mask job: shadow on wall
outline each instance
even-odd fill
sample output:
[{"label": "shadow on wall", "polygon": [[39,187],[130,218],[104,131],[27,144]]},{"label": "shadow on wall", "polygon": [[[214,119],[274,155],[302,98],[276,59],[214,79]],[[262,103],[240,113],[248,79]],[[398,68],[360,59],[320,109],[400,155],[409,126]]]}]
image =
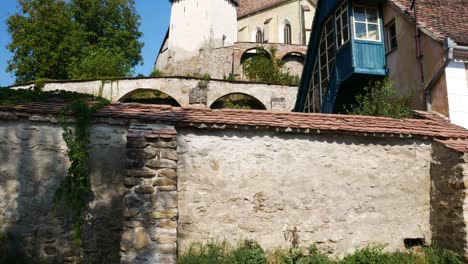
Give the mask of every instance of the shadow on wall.
[{"label": "shadow on wall", "polygon": [[93,191],[82,234],[82,249],[76,249],[73,245],[73,227],[69,215],[63,207],[54,208],[53,201],[54,194],[65,175],[70,164],[67,156],[67,148],[62,139],[62,128],[57,125],[21,122],[3,122],[0,130],[0,263],[58,263],[83,259],[90,263],[115,263],[120,261],[120,237],[123,223],[122,200],[123,185],[122,166],[121,158],[125,156],[125,141],[121,142],[122,148],[117,144],[118,136],[111,137],[104,131],[93,131],[90,160]]},{"label": "shadow on wall", "polygon": [[466,224],[464,218],[465,187],[462,164],[464,164],[462,153],[457,153],[436,142],[433,146],[433,161],[431,164],[431,203],[430,222],[432,229],[432,244],[438,247],[450,249],[464,256],[467,247],[466,240],[467,235],[466,230]]}]

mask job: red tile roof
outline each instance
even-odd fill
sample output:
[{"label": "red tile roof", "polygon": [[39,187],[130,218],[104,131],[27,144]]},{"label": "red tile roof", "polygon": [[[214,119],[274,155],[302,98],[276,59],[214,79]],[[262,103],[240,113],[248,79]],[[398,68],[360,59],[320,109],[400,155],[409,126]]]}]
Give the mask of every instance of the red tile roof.
[{"label": "red tile roof", "polygon": [[261,11],[268,8],[272,7],[276,5],[288,2],[290,0],[240,0],[240,2],[237,10],[237,14],[238,18],[257,12]]},{"label": "red tile roof", "polygon": [[453,150],[463,153],[468,153],[468,141],[464,140],[437,140],[437,142],[438,142]]},{"label": "red tile roof", "polygon": [[[443,40],[449,37],[454,40],[457,44],[464,45],[468,45],[468,0],[416,0],[417,5],[418,17],[420,27],[431,32],[440,39]],[[404,12],[407,13],[413,18],[413,13],[410,9],[412,0],[390,0]]]},{"label": "red tile roof", "polygon": [[[434,138],[443,140],[454,139],[468,140],[468,130],[451,124],[438,117],[431,119],[405,119],[401,120],[389,118],[345,115],[319,114],[293,113],[278,113],[266,111],[240,110],[216,110],[192,108],[182,108],[168,106],[113,103],[94,114],[98,118],[120,118],[142,122],[155,122],[162,121],[181,126],[191,126],[198,127],[243,129],[247,128],[258,129],[270,129],[283,132],[304,133],[338,133],[380,137],[401,137]],[[0,107],[0,111],[19,115],[24,114],[29,115],[40,114],[45,115],[50,114],[55,115],[64,107],[64,102],[42,102],[10,107]],[[0,114],[0,118],[12,118],[8,115]],[[427,117],[432,115],[426,112]]]}]

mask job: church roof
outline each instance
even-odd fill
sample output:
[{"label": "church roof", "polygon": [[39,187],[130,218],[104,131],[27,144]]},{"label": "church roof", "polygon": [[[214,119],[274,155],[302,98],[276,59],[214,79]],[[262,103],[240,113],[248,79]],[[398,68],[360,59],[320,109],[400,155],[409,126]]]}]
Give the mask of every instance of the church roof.
[{"label": "church roof", "polygon": [[[438,38],[443,40],[449,37],[454,40],[457,44],[468,45],[468,2],[465,0],[416,0],[417,6],[418,21],[420,28],[427,30]],[[414,20],[413,12],[410,9],[412,0],[389,0],[393,3]]]},{"label": "church roof", "polygon": [[252,14],[274,6],[280,4],[285,3],[291,1],[289,0],[238,0],[240,1],[237,13],[238,18]]}]

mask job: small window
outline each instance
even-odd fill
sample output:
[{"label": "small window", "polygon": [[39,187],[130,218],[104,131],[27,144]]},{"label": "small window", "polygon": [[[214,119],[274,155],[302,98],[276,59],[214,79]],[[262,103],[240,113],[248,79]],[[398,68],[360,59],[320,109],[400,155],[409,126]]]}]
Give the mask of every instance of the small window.
[{"label": "small window", "polygon": [[396,49],[397,49],[397,40],[396,27],[395,20],[392,20],[386,27],[386,43],[387,53],[388,53]]},{"label": "small window", "polygon": [[256,36],[256,42],[259,43],[263,43],[263,33],[261,29],[257,29]]},{"label": "small window", "polygon": [[357,6],[353,8],[354,12],[354,25],[355,39],[361,40],[380,41],[381,37],[380,36],[380,32],[379,13],[377,8],[369,7],[363,7]]},{"label": "small window", "polygon": [[339,48],[345,44],[349,39],[349,26],[348,11],[347,2],[345,1],[346,2],[339,7],[338,8],[335,13],[335,21],[337,40],[337,47]]},{"label": "small window", "polygon": [[285,23],[284,30],[284,43],[286,44],[290,44],[292,43],[291,36],[291,26],[288,22],[286,25]]}]

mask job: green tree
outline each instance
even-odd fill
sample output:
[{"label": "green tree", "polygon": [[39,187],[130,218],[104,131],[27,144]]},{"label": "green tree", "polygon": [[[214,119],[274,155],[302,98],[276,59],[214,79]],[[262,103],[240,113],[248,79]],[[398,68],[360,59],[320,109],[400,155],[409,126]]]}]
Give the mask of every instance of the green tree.
[{"label": "green tree", "polygon": [[268,52],[263,48],[257,48],[257,55],[253,57],[248,59],[244,64],[244,72],[249,80],[263,82],[292,85],[297,85],[299,82],[299,78],[296,76],[290,74],[284,67],[284,61],[276,57],[277,50],[275,47],[271,47]]},{"label": "green tree", "polygon": [[64,46],[64,40],[72,28],[71,15],[65,2],[61,0],[17,0],[21,8],[21,13],[15,14],[9,17],[7,21],[8,30],[11,35],[12,41],[7,47],[13,53],[13,57],[8,63],[7,71],[14,72],[17,82],[29,81],[43,77],[58,79],[67,78],[66,66],[70,56],[69,49]]},{"label": "green tree", "polygon": [[40,78],[65,79],[77,79],[127,76],[132,73],[131,69],[142,61],[141,50],[143,45],[138,39],[143,35],[138,29],[140,17],[135,11],[135,0],[19,0],[21,12],[13,15],[7,20],[8,30],[12,37],[12,41],[7,48],[14,54],[10,62],[7,71],[14,72],[17,82],[29,81]]},{"label": "green tree", "polygon": [[131,68],[137,65],[142,61],[141,52],[143,45],[138,39],[143,35],[138,28],[140,24],[140,16],[136,13],[135,4],[135,0],[70,0],[70,11],[76,24],[75,30],[71,33],[71,40],[79,40],[81,51],[75,55],[69,69],[70,77],[75,79],[124,76],[131,74]]},{"label": "green tree", "polygon": [[352,105],[350,110],[348,112],[349,114],[360,115],[376,116],[396,118],[409,118],[411,115],[411,110],[409,105],[413,97],[413,93],[412,91],[407,95],[398,95],[396,91],[392,87],[392,82],[388,77],[381,81],[377,81],[371,82],[364,88],[363,93],[356,96],[356,105]]}]

